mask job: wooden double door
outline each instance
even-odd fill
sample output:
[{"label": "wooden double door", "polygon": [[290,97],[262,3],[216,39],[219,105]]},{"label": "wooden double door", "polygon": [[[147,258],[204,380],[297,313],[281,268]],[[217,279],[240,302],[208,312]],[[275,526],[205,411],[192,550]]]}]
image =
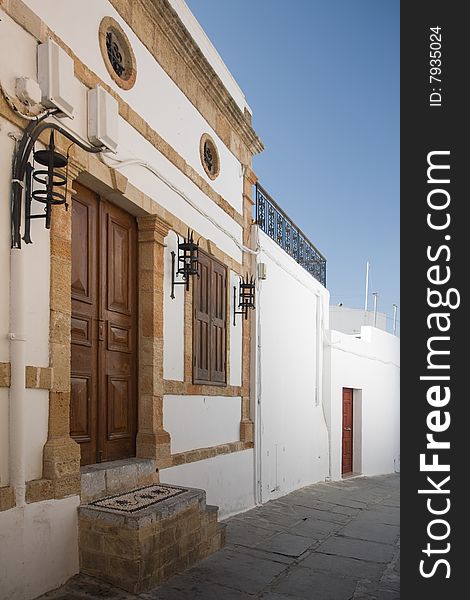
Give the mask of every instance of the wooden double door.
[{"label": "wooden double door", "polygon": [[353,388],[343,388],[343,404],[342,427],[342,474],[348,474],[353,472]]},{"label": "wooden double door", "polygon": [[137,285],[136,281],[137,241],[135,218],[116,206],[106,201],[82,186],[75,184],[75,194],[72,205],[71,350],[71,402],[70,425],[71,436],[81,445],[81,465],[135,456],[135,443],[137,416]]}]

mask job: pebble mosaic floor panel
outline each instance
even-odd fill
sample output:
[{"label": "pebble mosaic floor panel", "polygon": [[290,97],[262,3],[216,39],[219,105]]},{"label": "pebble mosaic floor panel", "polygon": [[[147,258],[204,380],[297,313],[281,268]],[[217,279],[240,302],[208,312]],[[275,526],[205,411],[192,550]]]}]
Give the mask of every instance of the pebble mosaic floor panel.
[{"label": "pebble mosaic floor panel", "polygon": [[131,513],[151,506],[162,501],[180,494],[186,491],[187,489],[170,486],[164,486],[155,484],[113,496],[93,501],[89,505],[101,508],[123,512],[127,512]]}]

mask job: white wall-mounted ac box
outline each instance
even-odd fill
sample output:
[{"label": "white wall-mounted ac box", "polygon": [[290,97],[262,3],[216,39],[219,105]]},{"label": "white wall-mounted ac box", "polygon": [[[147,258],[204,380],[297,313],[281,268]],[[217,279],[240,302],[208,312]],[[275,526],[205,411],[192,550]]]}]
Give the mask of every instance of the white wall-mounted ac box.
[{"label": "white wall-mounted ac box", "polygon": [[117,100],[98,84],[95,88],[88,91],[88,137],[90,142],[96,146],[104,146],[115,153],[118,145],[118,118],[119,116]]},{"label": "white wall-mounted ac box", "polygon": [[257,271],[258,279],[262,280],[266,280],[267,278],[267,264],[265,263],[260,262],[257,266]]},{"label": "white wall-mounted ac box", "polygon": [[57,44],[53,40],[49,38],[46,42],[38,46],[38,82],[40,86],[42,95],[41,103],[48,108],[58,108],[60,112],[56,116],[65,116],[73,118],[74,108],[73,94],[74,84],[74,64],[72,58]]}]

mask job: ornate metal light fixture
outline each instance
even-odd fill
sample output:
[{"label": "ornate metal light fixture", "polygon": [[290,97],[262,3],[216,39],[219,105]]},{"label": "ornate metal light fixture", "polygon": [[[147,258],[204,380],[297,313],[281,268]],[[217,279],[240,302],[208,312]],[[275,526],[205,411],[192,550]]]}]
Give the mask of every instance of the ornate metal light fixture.
[{"label": "ornate metal light fixture", "polygon": [[[188,228],[187,238],[183,238],[182,242],[178,235],[178,247],[177,268],[175,273],[176,263],[176,255],[174,251],[171,252],[172,260],[172,287],[171,298],[175,299],[174,290],[174,285],[185,285],[188,292],[189,288],[190,277],[195,276],[199,276],[199,243],[194,242],[194,233]],[[178,276],[182,276],[182,281],[175,281]]]},{"label": "ornate metal light fixture", "polygon": [[[51,220],[51,212],[52,206],[65,204],[67,210],[66,198],[68,173],[64,174],[56,170],[68,166],[68,158],[55,150],[54,135],[53,129],[50,134],[50,140],[47,149],[34,151],[33,156],[34,163],[38,163],[48,169],[36,169],[28,162],[26,166],[25,223],[25,230],[23,239],[27,243],[31,243],[30,230],[31,219],[45,218],[45,227],[50,230]],[[44,204],[44,214],[31,214],[31,203],[33,199]],[[31,191],[31,187],[32,180],[46,187]],[[56,189],[66,186],[63,193]]]},{"label": "ornate metal light fixture", "polygon": [[[42,121],[53,113],[49,112],[37,120],[29,123],[18,146],[13,163],[11,197],[11,206],[12,248],[21,248],[21,239],[26,243],[32,243],[30,235],[30,225],[32,219],[45,218],[45,227],[50,229],[52,206],[66,204],[67,182],[67,173],[61,173],[57,170],[67,166],[69,159],[55,150],[54,130],[87,152],[94,153],[102,152],[105,148],[101,146],[97,147],[90,147],[78,140],[74,135],[55,123],[44,122]],[[47,130],[51,131],[48,148],[34,152],[35,145],[41,134]],[[32,199],[45,204],[44,214],[31,214],[31,207]],[[21,210],[23,191],[25,198],[25,217],[24,234],[21,238]],[[43,169],[35,169],[29,160],[32,152],[34,163],[47,167]],[[46,187],[33,190],[32,186],[33,180]],[[62,188],[61,192],[54,188]]]},{"label": "ornate metal light fixture", "polygon": [[[237,291],[236,286],[234,286],[233,291],[234,316],[233,323],[234,327],[236,324],[236,315],[239,314],[244,315],[246,320],[248,317],[248,311],[255,308],[255,281],[254,277],[247,274],[245,277],[240,277],[239,281],[238,300],[238,306],[236,297]],[[236,308],[242,309],[237,312]]]}]

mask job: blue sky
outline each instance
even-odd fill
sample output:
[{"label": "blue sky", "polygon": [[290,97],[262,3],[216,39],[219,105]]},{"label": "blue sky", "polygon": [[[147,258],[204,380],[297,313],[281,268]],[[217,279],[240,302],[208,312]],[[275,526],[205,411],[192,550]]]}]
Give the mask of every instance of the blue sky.
[{"label": "blue sky", "polygon": [[265,151],[255,158],[253,165],[260,182],[327,258],[327,285],[331,294],[331,303],[359,307],[364,305],[365,264],[371,262],[369,307],[373,307],[371,292],[378,292],[378,308],[392,317],[394,302],[399,304],[399,0],[213,0],[187,0],[188,4],[243,90],[253,111],[253,126],[265,144]]}]

